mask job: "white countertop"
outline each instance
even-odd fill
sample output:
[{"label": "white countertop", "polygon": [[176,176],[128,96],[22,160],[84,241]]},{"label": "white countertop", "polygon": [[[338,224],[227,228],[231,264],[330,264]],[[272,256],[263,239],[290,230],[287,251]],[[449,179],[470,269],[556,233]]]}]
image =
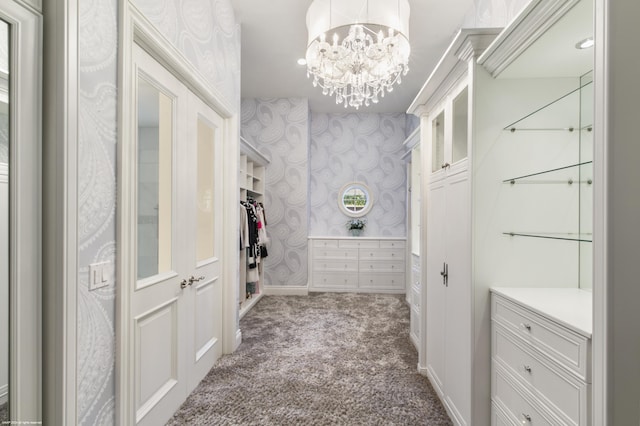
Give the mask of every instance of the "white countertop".
[{"label": "white countertop", "polygon": [[407,237],[386,237],[364,236],[360,236],[356,237],[350,236],[308,236],[308,240],[321,239],[325,240],[330,239],[338,240],[342,239],[347,240],[399,240],[406,241]]},{"label": "white countertop", "polygon": [[516,288],[494,287],[490,291],[499,295],[542,315],[549,317],[576,332],[589,338],[592,336],[592,292],[575,288]]}]

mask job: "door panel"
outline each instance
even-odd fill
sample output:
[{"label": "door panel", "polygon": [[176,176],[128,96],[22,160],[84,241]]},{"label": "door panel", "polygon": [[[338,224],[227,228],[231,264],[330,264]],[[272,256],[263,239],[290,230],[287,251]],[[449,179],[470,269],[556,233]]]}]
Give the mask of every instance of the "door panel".
[{"label": "door panel", "polygon": [[136,243],[137,278],[132,303],[135,361],[136,421],[140,424],[156,425],[165,423],[211,368],[222,352],[222,291],[220,258],[222,230],[222,146],[224,135],[224,120],[143,50],[136,46],[134,53],[137,87],[137,145],[135,166],[136,186]]},{"label": "door panel", "polygon": [[159,400],[165,396],[177,382],[178,360],[174,350],[178,336],[177,298],[169,303],[155,310],[136,319],[136,344],[137,348],[136,371],[140,372],[140,385],[136,392],[137,405],[142,409],[139,415],[144,415],[144,408],[150,409],[153,402]]},{"label": "door panel", "polygon": [[448,281],[446,301],[446,336],[445,342],[446,364],[446,371],[445,376],[447,398],[451,409],[469,425],[471,391],[470,375],[471,367],[471,308],[470,259],[471,247],[469,243],[470,239],[470,220],[469,216],[470,206],[469,181],[467,171],[447,178],[446,203],[446,256],[448,267]]},{"label": "door panel", "polygon": [[191,194],[188,204],[193,226],[190,263],[192,275],[196,280],[187,295],[193,308],[189,312],[188,322],[190,335],[189,339],[188,368],[188,391],[192,390],[204,377],[222,353],[222,289],[219,277],[221,273],[219,254],[221,250],[222,225],[222,151],[223,119],[198,98],[192,95],[189,100],[189,110],[190,140],[193,140],[192,153],[196,167],[192,168],[191,180],[195,189]]},{"label": "door panel", "polygon": [[136,97],[137,146],[135,163],[136,189],[136,256],[136,278],[131,303],[134,339],[134,376],[136,421],[142,425],[164,424],[185,399],[187,393],[186,366],[187,335],[184,331],[188,306],[183,281],[187,277],[188,254],[185,249],[188,237],[179,228],[189,220],[181,206],[185,203],[185,188],[189,187],[187,166],[188,156],[177,148],[177,135],[184,132],[188,92],[178,80],[139,47],[134,47]]},{"label": "door panel", "polygon": [[444,301],[446,297],[446,288],[443,282],[443,278],[440,273],[443,269],[443,264],[445,260],[445,226],[447,222],[446,211],[446,189],[442,181],[430,185],[427,201],[427,226],[428,232],[426,248],[427,276],[426,290],[427,294],[427,304],[426,308],[427,322],[427,363],[430,374],[433,376],[437,390],[442,393],[445,376],[444,366],[445,362],[445,313],[446,307]]}]

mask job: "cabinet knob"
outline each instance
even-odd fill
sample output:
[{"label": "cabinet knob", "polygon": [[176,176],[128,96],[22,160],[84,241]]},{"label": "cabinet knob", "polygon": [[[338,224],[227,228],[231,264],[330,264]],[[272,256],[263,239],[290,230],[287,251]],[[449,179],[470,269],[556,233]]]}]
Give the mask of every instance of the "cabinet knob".
[{"label": "cabinet knob", "polygon": [[532,421],[532,419],[530,415],[523,413],[522,412],[522,416],[523,420],[529,423],[533,422]]},{"label": "cabinet knob", "polygon": [[530,374],[532,374],[532,368],[528,365],[524,365],[523,367],[524,371]]},{"label": "cabinet knob", "polygon": [[531,330],[531,325],[527,323],[521,323],[521,327],[522,327],[528,331],[530,332]]}]

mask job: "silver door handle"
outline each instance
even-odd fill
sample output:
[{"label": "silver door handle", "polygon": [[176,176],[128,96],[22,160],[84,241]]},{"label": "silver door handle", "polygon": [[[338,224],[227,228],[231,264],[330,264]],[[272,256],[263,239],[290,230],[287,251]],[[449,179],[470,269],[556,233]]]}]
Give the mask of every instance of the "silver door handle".
[{"label": "silver door handle", "polygon": [[[186,279],[183,279],[180,283],[180,288],[183,289],[187,287],[188,283]],[[190,283],[189,284],[190,286]]]},{"label": "silver door handle", "polygon": [[191,286],[194,282],[198,282],[205,279],[205,277],[203,276],[199,276],[201,277],[196,278],[193,276],[192,275],[189,279],[189,281],[188,285]]}]

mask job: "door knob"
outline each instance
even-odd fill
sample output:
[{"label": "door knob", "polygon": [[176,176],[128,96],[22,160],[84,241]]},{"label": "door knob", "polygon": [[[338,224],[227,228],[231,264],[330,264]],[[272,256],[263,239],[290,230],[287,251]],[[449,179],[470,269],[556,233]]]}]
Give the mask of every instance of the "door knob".
[{"label": "door knob", "polygon": [[193,276],[192,275],[189,279],[189,281],[188,285],[191,286],[194,282],[198,282],[199,281],[204,280],[205,277],[203,276],[199,276],[201,277],[196,278]]}]

